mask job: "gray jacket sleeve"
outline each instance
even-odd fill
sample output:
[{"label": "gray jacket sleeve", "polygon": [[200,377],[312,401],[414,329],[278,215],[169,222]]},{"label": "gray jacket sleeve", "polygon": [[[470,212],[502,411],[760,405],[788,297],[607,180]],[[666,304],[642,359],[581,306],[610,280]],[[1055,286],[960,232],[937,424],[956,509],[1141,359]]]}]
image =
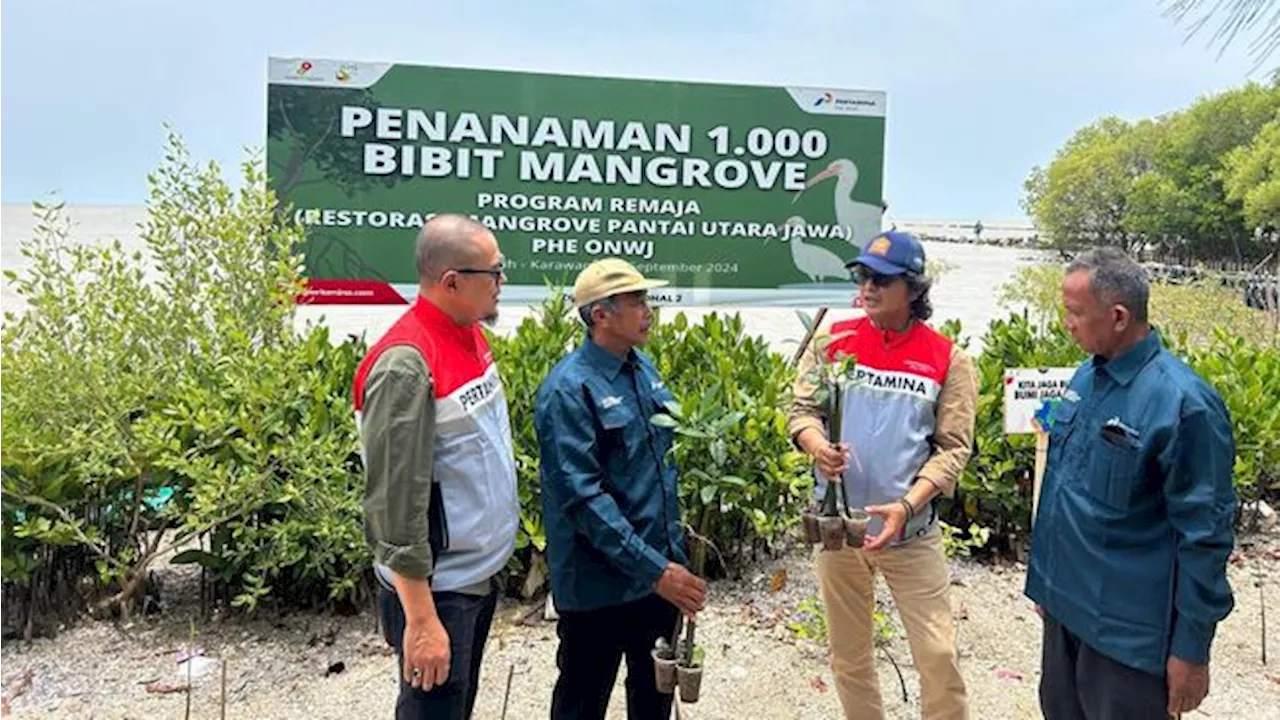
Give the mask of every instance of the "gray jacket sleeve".
[{"label": "gray jacket sleeve", "polygon": [[366,484],[363,502],[365,535],[373,551],[375,561],[406,577],[425,578],[431,574],[433,562],[429,541],[428,511],[430,502],[434,455],[435,408],[432,378],[424,360],[416,349],[408,346],[395,346],[386,350],[373,366],[366,380],[360,431],[364,450]]}]

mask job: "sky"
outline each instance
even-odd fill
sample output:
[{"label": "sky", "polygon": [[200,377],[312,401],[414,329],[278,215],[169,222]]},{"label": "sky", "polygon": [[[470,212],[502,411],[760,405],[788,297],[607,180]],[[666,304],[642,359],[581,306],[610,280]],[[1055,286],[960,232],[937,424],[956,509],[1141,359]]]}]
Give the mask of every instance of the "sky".
[{"label": "sky", "polygon": [[184,138],[195,159],[218,161],[233,181],[236,163],[265,144],[265,75],[268,56],[311,57],[681,80],[882,90],[887,93],[885,197],[895,218],[1022,221],[1022,183],[1033,166],[1047,164],[1074,130],[1108,114],[1133,119],[1175,111],[1202,96],[1263,78],[1241,40],[1219,58],[1207,35],[1186,39],[1186,29],[1165,16],[1161,0],[989,0],[969,3],[915,0],[646,0],[568,0],[463,2],[371,2],[361,11],[355,2],[270,3],[223,0],[212,3],[163,0],[5,0],[0,25],[0,201],[13,204],[55,196],[68,203],[135,204],[145,202],[145,176],[158,165],[167,123]]}]

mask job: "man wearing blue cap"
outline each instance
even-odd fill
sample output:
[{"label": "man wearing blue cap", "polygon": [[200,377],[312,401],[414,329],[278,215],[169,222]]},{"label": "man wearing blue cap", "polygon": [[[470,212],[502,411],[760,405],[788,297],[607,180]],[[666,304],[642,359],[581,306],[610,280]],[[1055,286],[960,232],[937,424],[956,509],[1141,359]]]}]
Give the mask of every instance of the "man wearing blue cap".
[{"label": "man wearing blue cap", "polygon": [[[819,472],[819,497],[829,490],[842,493],[851,507],[863,507],[872,517],[863,546],[818,553],[816,565],[829,628],[831,663],[841,704],[848,719],[884,717],[872,642],[875,573],[883,573],[903,622],[921,685],[921,716],[934,720],[967,718],[966,687],[959,670],[950,597],[950,579],[938,525],[935,498],[952,494],[972,449],[978,381],[972,360],[962,349],[924,323],[932,314],[923,245],[911,234],[892,230],[873,237],[848,265],[855,270],[864,317],[833,324],[829,333],[821,333],[802,359],[788,426],[793,441],[813,458]],[[836,362],[846,356],[856,358],[857,381],[842,389],[840,438],[828,437],[829,408],[818,400],[812,373],[823,362]]]}]

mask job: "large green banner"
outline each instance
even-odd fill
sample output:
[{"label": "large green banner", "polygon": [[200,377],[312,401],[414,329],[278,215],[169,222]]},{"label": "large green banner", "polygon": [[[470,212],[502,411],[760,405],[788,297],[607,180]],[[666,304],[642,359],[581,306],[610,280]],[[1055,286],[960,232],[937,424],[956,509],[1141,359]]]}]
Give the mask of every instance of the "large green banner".
[{"label": "large green banner", "polygon": [[671,287],[653,293],[658,305],[818,305],[848,302],[854,288],[844,262],[881,227],[885,120],[885,93],[824,88],[752,86],[573,76],[299,58],[269,60],[267,161],[271,188],[307,227],[306,266],[310,284],[303,303],[404,303],[417,293],[413,251],[417,231],[432,214],[457,211],[475,217],[494,231],[506,260],[505,301],[532,302],[544,298],[550,286],[568,287],[583,266],[602,256],[623,256],[647,275],[671,280]]}]

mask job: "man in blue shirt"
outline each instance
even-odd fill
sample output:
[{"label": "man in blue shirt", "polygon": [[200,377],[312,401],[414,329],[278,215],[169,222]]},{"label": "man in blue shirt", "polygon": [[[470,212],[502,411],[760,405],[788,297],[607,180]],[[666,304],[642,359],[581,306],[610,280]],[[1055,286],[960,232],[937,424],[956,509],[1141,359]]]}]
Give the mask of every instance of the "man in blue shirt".
[{"label": "man in blue shirt", "polygon": [[1143,269],[1117,249],[1100,249],[1086,253],[1068,265],[1063,286],[1066,326],[1078,344],[1094,357],[1079,368],[1053,417],[1046,468],[1032,541],[1026,590],[1044,619],[1041,706],[1047,719],[1164,718],[1196,709],[1208,693],[1210,649],[1216,627],[1234,607],[1225,567],[1233,547],[1234,494],[1232,477],[1235,449],[1229,415],[1218,393],[1166,349],[1148,323],[1148,285]]},{"label": "man in blue shirt", "polygon": [[691,618],[705,603],[706,583],[686,569],[688,559],[678,506],[677,474],[669,455],[673,433],[649,421],[672,397],[647,356],[634,349],[646,342],[652,317],[645,291],[667,283],[646,279],[628,262],[613,258],[595,262],[580,273],[573,290],[574,302],[587,329],[586,341],[557,364],[536,392],[535,423],[541,454],[541,492],[552,596],[559,615],[557,664],[560,672],[553,694],[551,717],[556,720],[603,719],[622,656],[627,658],[626,694],[629,719],[669,718],[672,696],[657,692],[650,652],[659,637],[674,635],[680,611]]}]

